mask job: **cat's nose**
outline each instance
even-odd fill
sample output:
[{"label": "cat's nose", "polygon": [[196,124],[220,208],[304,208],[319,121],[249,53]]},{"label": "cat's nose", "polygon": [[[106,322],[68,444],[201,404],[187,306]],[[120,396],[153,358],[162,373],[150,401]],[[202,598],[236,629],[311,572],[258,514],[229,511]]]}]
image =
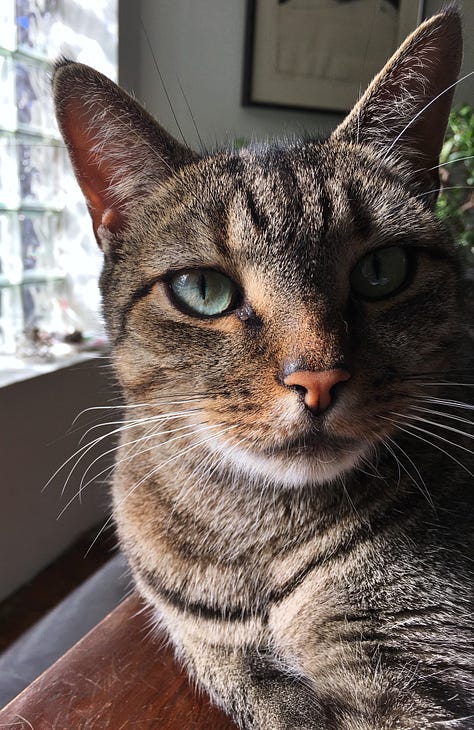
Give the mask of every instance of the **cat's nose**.
[{"label": "cat's nose", "polygon": [[319,372],[304,370],[296,371],[286,376],[283,381],[286,386],[291,387],[296,387],[304,390],[304,402],[308,409],[317,412],[322,412],[326,410],[331,403],[331,389],[338,383],[348,380],[351,376],[345,369],[335,369],[333,370]]}]

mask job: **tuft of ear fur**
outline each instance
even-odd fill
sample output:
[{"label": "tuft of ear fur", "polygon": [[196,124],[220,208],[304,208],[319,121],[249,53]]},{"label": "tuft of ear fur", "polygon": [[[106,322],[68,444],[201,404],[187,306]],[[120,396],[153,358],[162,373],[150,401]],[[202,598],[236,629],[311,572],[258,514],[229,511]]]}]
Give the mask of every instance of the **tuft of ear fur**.
[{"label": "tuft of ear fur", "polygon": [[441,13],[425,21],[410,35],[371,83],[365,93],[346,118],[332,135],[333,139],[350,141],[370,146],[386,158],[393,157],[410,161],[421,171],[429,174],[436,189],[439,185],[437,166],[446,128],[456,81],[458,77],[462,56],[462,32],[460,14],[456,7],[452,6]]},{"label": "tuft of ear fur", "polygon": [[100,245],[98,230],[101,225],[115,233],[119,231],[126,219],[129,206],[140,197],[144,197],[185,165],[197,160],[198,156],[171,136],[130,96],[104,75],[85,65],[62,59],[56,65],[53,77],[53,91],[57,120],[68,150],[78,181],[87,201],[96,237]]}]

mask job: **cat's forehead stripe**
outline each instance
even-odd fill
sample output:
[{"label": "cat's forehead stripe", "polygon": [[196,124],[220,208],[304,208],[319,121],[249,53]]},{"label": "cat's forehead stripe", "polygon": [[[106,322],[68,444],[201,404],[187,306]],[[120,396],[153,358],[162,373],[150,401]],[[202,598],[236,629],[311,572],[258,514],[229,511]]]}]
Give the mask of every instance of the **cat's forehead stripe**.
[{"label": "cat's forehead stripe", "polygon": [[369,238],[373,230],[372,219],[367,205],[362,200],[360,185],[355,181],[349,181],[345,187],[348,205],[351,215],[353,224],[356,232],[363,238]]}]

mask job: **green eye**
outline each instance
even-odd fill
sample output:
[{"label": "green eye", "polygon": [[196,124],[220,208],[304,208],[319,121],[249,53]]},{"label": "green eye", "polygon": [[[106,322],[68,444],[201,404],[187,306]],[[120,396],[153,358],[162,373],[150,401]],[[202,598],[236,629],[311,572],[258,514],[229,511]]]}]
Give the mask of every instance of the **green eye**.
[{"label": "green eye", "polygon": [[235,306],[238,293],[237,287],[231,279],[216,270],[206,269],[193,269],[175,274],[170,281],[171,291],[176,301],[181,304],[193,314],[210,317],[224,314]]},{"label": "green eye", "polygon": [[356,294],[367,299],[381,299],[395,292],[405,283],[408,273],[408,257],[406,251],[397,245],[375,250],[363,257],[356,265],[352,271],[350,277],[351,287]]}]

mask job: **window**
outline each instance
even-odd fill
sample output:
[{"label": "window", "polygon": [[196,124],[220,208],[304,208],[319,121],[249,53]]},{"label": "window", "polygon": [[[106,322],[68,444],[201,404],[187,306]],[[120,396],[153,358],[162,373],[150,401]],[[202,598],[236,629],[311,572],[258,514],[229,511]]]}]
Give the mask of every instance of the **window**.
[{"label": "window", "polygon": [[42,361],[53,360],[76,349],[89,347],[104,338],[100,321],[97,278],[101,260],[83,198],[76,182],[54,118],[51,95],[51,63],[60,55],[90,64],[112,78],[116,78],[117,62],[117,0],[2,0],[0,7],[0,355]]}]

